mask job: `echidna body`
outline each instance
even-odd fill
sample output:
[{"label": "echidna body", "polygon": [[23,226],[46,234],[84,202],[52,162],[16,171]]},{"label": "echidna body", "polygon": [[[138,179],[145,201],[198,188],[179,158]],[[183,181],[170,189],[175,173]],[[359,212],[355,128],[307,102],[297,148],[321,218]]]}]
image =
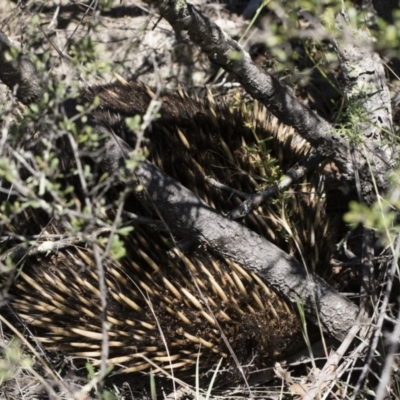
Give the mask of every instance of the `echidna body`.
[{"label": "echidna body", "polygon": [[[299,324],[293,312],[254,274],[245,272],[241,267],[227,260],[222,259],[203,249],[196,249],[185,255],[180,253],[166,237],[138,228],[129,239],[132,249],[124,259],[117,263],[104,262],[108,291],[108,313],[110,354],[109,363],[119,366],[120,372],[127,373],[152,370],[156,373],[164,371],[180,376],[194,375],[196,362],[203,372],[212,368],[222,359],[222,369],[235,367],[231,352],[235,354],[241,365],[247,365],[252,369],[270,366],[273,361],[288,356],[301,347]],[[48,349],[62,351],[76,358],[88,359],[96,366],[100,361],[102,340],[100,295],[93,254],[87,248],[36,259],[34,272],[27,265],[15,285],[17,295],[12,302],[13,307],[27,324],[34,328],[36,339]],[[232,368],[230,373],[237,378],[236,368]]]},{"label": "echidna body", "polygon": [[[185,253],[177,249],[177,241],[184,238],[172,237],[168,232],[144,226],[135,229],[125,240],[126,255],[118,260],[103,259],[108,291],[107,321],[109,325],[109,363],[122,373],[147,372],[194,375],[197,363],[203,372],[215,367],[221,359],[225,371],[239,362],[253,369],[270,366],[302,347],[301,330],[295,314],[259,277],[228,260],[215,255],[208,249],[193,246]],[[242,201],[236,194],[218,190],[207,182],[206,176],[246,193],[254,193],[279,178],[279,174],[293,164],[309,150],[304,141],[293,147],[294,133],[271,118],[264,109],[256,105],[251,109],[217,103],[213,100],[193,100],[185,95],[164,93],[159,98],[163,103],[159,117],[147,131],[145,144],[151,161],[201,197],[219,212],[227,213]],[[26,256],[23,260],[23,268],[13,288],[11,305],[23,321],[34,330],[36,339],[50,350],[61,350],[77,359],[89,360],[95,365],[99,364],[102,350],[101,309],[95,258],[90,245],[82,248],[71,247],[43,256]],[[329,257],[329,221],[315,192],[323,189],[319,186],[308,183],[296,187],[295,192],[258,209],[244,221],[251,229],[275,242],[286,251],[299,256],[314,269],[321,268]],[[101,105],[93,114],[96,120],[135,146],[136,137],[124,124],[124,117],[144,113],[153,95],[143,84],[116,84],[88,89],[82,94],[83,102],[91,103],[96,95],[101,99]],[[285,154],[278,154],[279,163],[272,158],[271,151],[283,143]]]}]

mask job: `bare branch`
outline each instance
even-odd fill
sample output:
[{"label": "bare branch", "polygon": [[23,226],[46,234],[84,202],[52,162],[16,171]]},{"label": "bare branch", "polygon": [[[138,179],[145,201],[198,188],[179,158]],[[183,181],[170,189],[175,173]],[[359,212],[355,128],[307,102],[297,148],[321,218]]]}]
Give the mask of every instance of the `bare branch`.
[{"label": "bare branch", "polygon": [[147,0],[147,3],[157,6],[160,13],[171,25],[177,34],[187,31],[192,41],[201,47],[211,60],[236,76],[247,92],[256,100],[268,107],[268,110],[282,122],[297,129],[301,136],[311,143],[318,152],[324,157],[333,157],[343,173],[348,174],[348,179],[352,179],[351,172],[352,168],[348,160],[348,146],[345,140],[335,133],[335,129],[330,124],[297,100],[291,90],[277,79],[260,68],[251,60],[250,56],[237,42],[232,39],[213,22],[196,10],[194,6],[183,1],[170,0],[161,2],[153,0]]},{"label": "bare branch", "polygon": [[323,161],[323,159],[321,155],[317,153],[312,155],[303,165],[297,166],[288,171],[280,182],[276,186],[270,187],[265,190],[256,193],[252,195],[241,204],[229,213],[229,219],[236,219],[243,218],[258,207],[270,197],[277,194],[281,190],[283,190],[302,177],[308,172],[316,168],[319,163]]}]

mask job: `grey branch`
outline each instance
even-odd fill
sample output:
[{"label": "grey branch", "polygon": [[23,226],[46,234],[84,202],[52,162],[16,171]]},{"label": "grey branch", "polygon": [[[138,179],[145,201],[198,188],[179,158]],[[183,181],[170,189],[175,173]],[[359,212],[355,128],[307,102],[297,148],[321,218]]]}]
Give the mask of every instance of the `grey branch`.
[{"label": "grey branch", "polygon": [[177,34],[187,31],[191,40],[200,47],[209,57],[214,62],[235,75],[246,91],[255,99],[266,106],[270,112],[276,116],[279,120],[287,125],[295,127],[301,136],[307,140],[324,158],[333,157],[341,171],[348,179],[352,179],[352,167],[348,155],[348,145],[346,141],[335,133],[335,129],[326,121],[300,102],[294,95],[291,90],[277,79],[254,64],[249,55],[236,41],[232,39],[213,22],[196,10],[194,6],[183,1],[171,0],[162,1],[152,0],[146,0],[150,4],[155,5],[160,13],[171,25]]},{"label": "grey branch", "polygon": [[281,181],[276,186],[272,186],[262,191],[256,193],[247,198],[243,203],[230,212],[228,217],[233,220],[243,218],[258,207],[270,197],[276,195],[281,190],[283,190],[302,177],[308,172],[315,169],[319,163],[323,161],[323,157],[317,153],[313,153],[302,165],[294,167],[286,173]]},{"label": "grey branch", "polygon": [[[268,283],[270,287],[287,301],[295,308],[302,306],[310,321],[322,324],[324,330],[330,335],[339,340],[343,340],[355,322],[359,312],[359,308],[315,274],[307,269],[300,263],[264,238],[238,223],[219,214],[191,191],[150,163],[145,161],[136,168],[135,175],[143,189],[134,194],[146,208],[153,207],[160,218],[175,234],[206,246],[222,256],[227,257],[248,269],[255,272]],[[108,150],[104,152],[104,165],[108,166],[110,174],[117,176],[120,167],[129,153],[129,145],[120,138],[109,133],[106,146]],[[125,171],[125,181],[129,171]]]},{"label": "grey branch", "polygon": [[136,169],[135,173],[144,189],[139,196],[143,202],[152,204],[161,215],[163,219],[174,232],[183,237],[190,237],[220,254],[233,260],[249,270],[254,271],[268,283],[270,287],[296,308],[298,304],[303,307],[309,319],[316,324],[320,320],[325,332],[342,341],[356,320],[358,313],[358,307],[331,287],[322,279],[310,271],[306,270],[304,266],[264,238],[258,235],[240,224],[221,215],[207,205],[198,197],[179,183],[159,170],[149,162],[144,162]]}]

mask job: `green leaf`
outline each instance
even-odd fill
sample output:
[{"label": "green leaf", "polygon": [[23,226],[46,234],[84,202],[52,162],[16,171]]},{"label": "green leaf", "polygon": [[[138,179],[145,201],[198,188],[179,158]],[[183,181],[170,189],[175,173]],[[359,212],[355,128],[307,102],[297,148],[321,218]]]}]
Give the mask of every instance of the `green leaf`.
[{"label": "green leaf", "polygon": [[116,230],[116,233],[122,236],[126,236],[134,230],[135,229],[131,226],[126,226],[128,227],[123,227]]}]

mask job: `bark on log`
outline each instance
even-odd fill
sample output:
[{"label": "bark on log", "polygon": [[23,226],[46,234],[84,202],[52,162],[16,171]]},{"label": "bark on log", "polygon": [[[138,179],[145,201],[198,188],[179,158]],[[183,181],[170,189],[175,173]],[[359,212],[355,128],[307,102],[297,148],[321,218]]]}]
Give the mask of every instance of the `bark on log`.
[{"label": "bark on log", "polygon": [[171,229],[183,237],[188,237],[222,255],[230,258],[247,269],[254,271],[268,283],[272,289],[281,295],[296,308],[298,303],[303,306],[308,318],[315,323],[321,322],[324,330],[338,340],[342,341],[356,320],[358,313],[358,307],[335,290],[322,279],[310,271],[306,270],[303,265],[271,243],[245,227],[221,215],[207,205],[198,197],[175,180],[163,173],[150,163],[144,162],[136,169],[135,173],[145,190],[141,197],[142,201],[153,205]]},{"label": "bark on log", "polygon": [[[352,128],[351,135],[354,147],[361,142],[364,149],[361,154],[355,154],[354,159],[355,169],[360,177],[368,177],[372,172],[379,188],[383,188],[387,179],[387,174],[391,169],[396,158],[396,148],[392,139],[395,135],[393,126],[390,93],[386,81],[385,71],[378,54],[374,52],[373,45],[370,35],[365,31],[352,29],[348,27],[342,15],[338,14],[336,18],[338,28],[345,38],[334,40],[335,48],[341,62],[342,80],[342,89],[345,95],[349,109],[348,114],[352,121]],[[371,203],[375,196],[368,198],[368,194],[374,193],[373,180],[369,179],[360,179],[362,185],[361,190],[367,203]],[[364,161],[368,159],[369,163]]]}]

